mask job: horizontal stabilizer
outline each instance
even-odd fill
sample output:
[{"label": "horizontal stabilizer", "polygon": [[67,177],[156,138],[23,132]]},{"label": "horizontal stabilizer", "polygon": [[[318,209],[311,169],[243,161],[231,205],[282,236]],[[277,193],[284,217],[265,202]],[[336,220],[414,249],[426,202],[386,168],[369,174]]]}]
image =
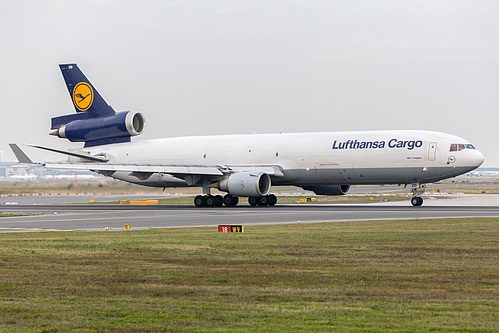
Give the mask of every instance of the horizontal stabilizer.
[{"label": "horizontal stabilizer", "polygon": [[78,120],[82,120],[89,119],[91,118],[89,114],[84,112],[80,112],[82,113],[77,113],[66,115],[51,118],[51,128],[52,130],[60,128],[62,126],[74,121]]}]

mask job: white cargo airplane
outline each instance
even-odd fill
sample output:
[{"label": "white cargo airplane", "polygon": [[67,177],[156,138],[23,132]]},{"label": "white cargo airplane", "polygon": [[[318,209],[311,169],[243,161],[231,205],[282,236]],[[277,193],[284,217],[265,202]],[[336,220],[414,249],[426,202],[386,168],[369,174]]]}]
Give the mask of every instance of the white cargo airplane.
[{"label": "white cargo airplane", "polygon": [[[204,196],[196,196],[194,202],[197,207],[236,206],[240,197],[248,197],[249,205],[274,206],[277,201],[276,195],[269,194],[271,185],[293,185],[323,195],[343,195],[348,193],[352,185],[389,184],[411,184],[413,196],[411,200],[412,205],[419,206],[423,203],[424,184],[434,182],[466,173],[480,166],[484,160],[483,155],[466,140],[456,136],[438,132],[409,130],[235,135],[179,137],[131,142],[130,137],[144,132],[145,119],[141,113],[129,111],[116,113],[105,101],[75,64],[65,64],[60,67],[77,113],[58,117],[52,119],[52,135],[78,142],[85,142],[84,148],[72,152],[38,146],[34,147],[69,155],[68,163],[44,163],[49,168],[80,170],[89,170],[111,177],[140,185],[160,187],[182,187],[193,186],[202,187]],[[16,145],[11,145],[20,162],[32,162]],[[223,197],[210,195],[211,187],[228,193]]]}]

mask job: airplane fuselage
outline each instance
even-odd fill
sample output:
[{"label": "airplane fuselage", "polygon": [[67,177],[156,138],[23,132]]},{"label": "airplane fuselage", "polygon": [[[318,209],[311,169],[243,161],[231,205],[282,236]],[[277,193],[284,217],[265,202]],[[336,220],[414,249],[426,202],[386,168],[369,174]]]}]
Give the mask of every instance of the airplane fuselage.
[{"label": "airplane fuselage", "polygon": [[[456,136],[438,132],[407,130],[391,131],[334,132],[203,136],[167,138],[115,144],[84,149],[92,155],[105,155],[112,164],[170,165],[215,165],[234,169],[241,168],[251,171],[251,166],[277,166],[283,174],[271,175],[273,185],[288,185],[303,186],[332,184],[337,185],[428,183],[456,176],[473,170],[483,162],[483,155],[465,140]],[[126,172],[117,171],[112,177],[144,185],[165,187],[193,185],[183,179],[160,173],[151,175],[146,180]],[[451,145],[461,145],[468,148],[451,151]]]}]

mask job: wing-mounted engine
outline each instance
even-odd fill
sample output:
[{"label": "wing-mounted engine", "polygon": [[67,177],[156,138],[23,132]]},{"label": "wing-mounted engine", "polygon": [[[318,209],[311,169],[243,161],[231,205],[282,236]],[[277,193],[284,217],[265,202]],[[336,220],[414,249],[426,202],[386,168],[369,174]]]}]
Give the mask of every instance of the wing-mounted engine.
[{"label": "wing-mounted engine", "polygon": [[72,142],[85,142],[85,147],[95,146],[101,144],[105,144],[130,141],[130,137],[138,135],[144,131],[145,125],[145,118],[142,113],[130,111],[125,111],[116,113],[112,115],[101,117],[75,120],[63,125],[56,129],[50,134],[62,138],[66,138]]},{"label": "wing-mounted engine", "polygon": [[305,190],[312,191],[316,194],[319,195],[329,195],[333,196],[338,195],[345,195],[349,193],[351,188],[351,185],[320,185],[316,186],[305,186],[301,187]]},{"label": "wing-mounted engine", "polygon": [[238,173],[234,173],[223,179],[218,184],[218,189],[228,193],[233,196],[242,197],[262,197],[268,195],[271,185],[270,176],[263,172],[240,172]]}]

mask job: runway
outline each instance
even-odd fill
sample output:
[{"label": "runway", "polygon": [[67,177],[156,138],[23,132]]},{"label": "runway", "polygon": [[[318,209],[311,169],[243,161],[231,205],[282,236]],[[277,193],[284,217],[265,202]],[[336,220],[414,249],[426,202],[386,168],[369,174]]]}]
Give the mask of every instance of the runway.
[{"label": "runway", "polygon": [[278,205],[274,207],[253,207],[242,205],[237,207],[207,208],[199,208],[181,205],[157,205],[143,206],[121,205],[91,205],[83,204],[61,205],[48,204],[28,205],[1,205],[0,210],[5,213],[23,212],[40,214],[27,216],[7,217],[0,218],[0,232],[76,231],[96,231],[105,230],[124,231],[124,224],[130,224],[132,230],[162,228],[214,227],[220,224],[240,224],[247,226],[269,224],[283,224],[340,222],[371,220],[444,218],[473,217],[499,217],[499,196],[482,196],[474,197],[470,195],[449,200],[433,200],[420,207],[412,207],[407,202],[339,205],[335,204],[303,205]]}]

